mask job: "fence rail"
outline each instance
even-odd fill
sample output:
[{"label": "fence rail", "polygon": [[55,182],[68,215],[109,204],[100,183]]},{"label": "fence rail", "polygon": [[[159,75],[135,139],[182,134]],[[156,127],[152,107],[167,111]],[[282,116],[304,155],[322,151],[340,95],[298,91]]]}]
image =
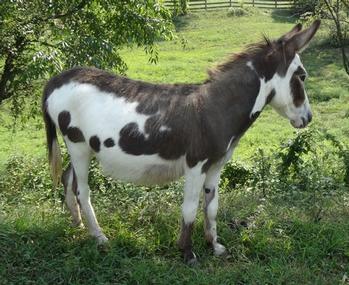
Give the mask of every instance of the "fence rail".
[{"label": "fence rail", "polygon": [[[189,10],[209,10],[241,6],[241,1],[233,0],[188,0],[188,6]],[[242,2],[244,6],[251,6],[260,8],[273,9],[288,9],[292,7],[295,1],[291,0],[248,0]],[[176,7],[178,0],[165,0],[164,2],[167,7],[171,9]]]}]

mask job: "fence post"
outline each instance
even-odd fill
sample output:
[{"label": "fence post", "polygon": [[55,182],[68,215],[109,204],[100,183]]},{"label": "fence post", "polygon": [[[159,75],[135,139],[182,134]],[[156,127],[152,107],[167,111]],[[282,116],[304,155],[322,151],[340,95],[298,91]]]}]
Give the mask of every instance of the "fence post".
[{"label": "fence post", "polygon": [[205,0],[205,10],[207,10],[207,0]]},{"label": "fence post", "polygon": [[232,0],[228,1],[230,2],[230,7],[232,7]]},{"label": "fence post", "polygon": [[275,0],[275,8],[277,8],[277,0]]},{"label": "fence post", "polygon": [[255,0],[253,0],[252,2],[253,8],[255,5]]}]

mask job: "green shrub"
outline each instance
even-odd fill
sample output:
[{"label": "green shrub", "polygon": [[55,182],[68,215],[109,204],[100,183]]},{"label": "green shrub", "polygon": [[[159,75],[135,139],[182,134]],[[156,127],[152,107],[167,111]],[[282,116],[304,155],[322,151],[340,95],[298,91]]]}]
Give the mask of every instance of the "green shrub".
[{"label": "green shrub", "polygon": [[241,7],[232,7],[228,9],[228,16],[237,17],[243,16],[247,15],[247,11],[243,8]]},{"label": "green shrub", "polygon": [[315,13],[316,8],[319,3],[319,0],[294,0],[294,4],[293,9],[294,13],[300,16],[301,15],[308,12],[313,13]]},{"label": "green shrub", "polygon": [[225,166],[222,172],[221,177],[221,181],[220,185],[223,189],[228,187],[231,188],[236,188],[236,187],[245,185],[247,182],[251,177],[251,173],[249,168],[248,168],[244,165],[238,162],[231,160]]},{"label": "green shrub", "polygon": [[46,160],[42,159],[37,159],[27,156],[13,156],[8,159],[3,171],[0,174],[0,193],[9,197],[11,201],[16,202],[20,199],[32,199],[28,197],[35,199],[39,197],[33,194],[40,192],[41,199],[46,199],[55,197],[55,194],[52,190],[52,182],[49,173],[48,164]]}]

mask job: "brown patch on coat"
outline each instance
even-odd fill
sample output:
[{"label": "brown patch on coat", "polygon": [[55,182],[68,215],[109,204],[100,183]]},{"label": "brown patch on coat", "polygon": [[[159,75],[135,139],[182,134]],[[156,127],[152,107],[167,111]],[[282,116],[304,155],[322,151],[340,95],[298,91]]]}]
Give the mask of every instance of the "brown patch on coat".
[{"label": "brown patch on coat", "polygon": [[266,104],[269,104],[272,100],[276,94],[276,93],[275,89],[272,89],[270,93],[268,95],[266,99]]},{"label": "brown patch on coat", "polygon": [[73,142],[76,143],[80,142],[84,142],[85,140],[85,139],[81,130],[77,127],[69,127],[67,133],[68,139]]},{"label": "brown patch on coat", "polygon": [[304,102],[305,98],[304,81],[306,77],[307,73],[306,72],[303,68],[299,66],[292,76],[290,83],[291,91],[293,98],[294,105],[297,107],[301,106]]},{"label": "brown patch on coat", "polygon": [[58,121],[59,127],[61,131],[62,134],[65,135],[67,134],[69,125],[71,121],[71,116],[69,112],[67,111],[63,111],[59,113],[58,117]]},{"label": "brown patch on coat", "polygon": [[216,192],[215,188],[212,189],[208,188],[204,188],[204,197],[205,203],[204,210],[205,228],[205,237],[208,243],[211,244],[212,244],[214,237],[210,234],[211,225],[207,216],[207,210],[209,205],[214,198],[215,196],[215,192]]},{"label": "brown patch on coat", "polygon": [[305,98],[305,92],[303,87],[303,83],[300,78],[294,76],[294,77],[291,78],[290,84],[291,88],[291,92],[293,96],[293,102],[296,107],[297,107],[301,106],[304,102]]},{"label": "brown patch on coat", "polygon": [[182,251],[185,262],[189,262],[194,260],[195,259],[195,255],[192,250],[192,239],[191,239],[193,228],[193,223],[191,223],[185,224],[184,219],[182,222],[181,234],[180,237],[178,241],[178,245],[179,247]]},{"label": "brown patch on coat", "polygon": [[61,180],[62,183],[64,188],[64,193],[66,196],[67,190],[69,179],[69,175],[72,167],[70,163],[65,171],[62,173]]},{"label": "brown patch on coat", "polygon": [[58,118],[58,124],[61,131],[64,136],[67,135],[68,139],[75,143],[82,142],[86,141],[81,130],[77,127],[69,127],[71,121],[71,117],[70,112],[66,111],[63,111],[59,113]]},{"label": "brown patch on coat", "polygon": [[104,144],[105,147],[110,148],[114,146],[115,146],[115,142],[114,142],[113,138],[109,138],[105,140],[103,144]]},{"label": "brown patch on coat", "polygon": [[101,143],[100,140],[97,135],[93,135],[95,136],[90,137],[89,142],[90,146],[95,152],[99,152],[100,151],[100,147]]},{"label": "brown patch on coat", "polygon": [[69,181],[69,177],[72,172],[73,177],[72,182],[72,191],[76,197],[77,198],[77,202],[80,204],[78,197],[79,193],[78,191],[78,187],[76,175],[74,168],[73,168],[71,163],[70,162],[68,166],[66,169],[63,173],[61,179],[61,181],[64,187],[64,191],[66,195],[67,191],[67,189]]}]

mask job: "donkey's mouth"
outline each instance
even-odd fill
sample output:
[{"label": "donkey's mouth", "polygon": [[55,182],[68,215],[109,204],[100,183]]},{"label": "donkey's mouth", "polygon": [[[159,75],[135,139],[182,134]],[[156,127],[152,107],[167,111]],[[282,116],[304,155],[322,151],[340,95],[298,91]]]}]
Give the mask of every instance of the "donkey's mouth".
[{"label": "donkey's mouth", "polygon": [[303,117],[302,116],[300,120],[290,120],[291,125],[295,128],[304,128],[308,125],[308,121]]}]

